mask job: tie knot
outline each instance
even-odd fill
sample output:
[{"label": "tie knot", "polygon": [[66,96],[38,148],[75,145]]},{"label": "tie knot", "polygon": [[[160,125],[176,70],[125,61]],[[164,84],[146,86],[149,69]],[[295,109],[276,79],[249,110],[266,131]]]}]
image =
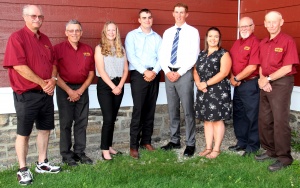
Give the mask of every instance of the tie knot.
[{"label": "tie knot", "polygon": [[182,28],[177,28],[177,32],[179,32],[181,29]]}]

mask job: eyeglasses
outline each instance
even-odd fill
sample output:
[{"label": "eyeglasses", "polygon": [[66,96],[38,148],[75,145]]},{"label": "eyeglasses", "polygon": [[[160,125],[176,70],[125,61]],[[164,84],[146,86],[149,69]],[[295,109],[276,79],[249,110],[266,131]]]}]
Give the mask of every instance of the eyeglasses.
[{"label": "eyeglasses", "polygon": [[33,20],[36,20],[38,18],[40,20],[44,20],[44,15],[25,15],[27,16],[31,16],[29,17]]},{"label": "eyeglasses", "polygon": [[67,32],[72,34],[73,33],[78,34],[83,30],[77,29],[73,30],[67,30]]},{"label": "eyeglasses", "polygon": [[246,29],[250,28],[253,24],[249,25],[239,26],[240,29]]}]

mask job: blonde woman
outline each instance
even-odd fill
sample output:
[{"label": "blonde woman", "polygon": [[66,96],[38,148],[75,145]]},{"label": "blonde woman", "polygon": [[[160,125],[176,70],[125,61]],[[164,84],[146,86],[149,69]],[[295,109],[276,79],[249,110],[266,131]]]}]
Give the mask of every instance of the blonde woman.
[{"label": "blonde woman", "polygon": [[128,73],[128,67],[125,50],[124,49],[121,42],[119,30],[115,22],[110,21],[106,22],[102,31],[101,40],[100,44],[95,48],[95,53],[96,75],[98,76],[97,89],[97,95],[99,103],[101,108],[103,119],[103,124],[101,136],[101,142],[102,158],[105,160],[112,160],[112,156],[120,153],[112,148],[113,135],[115,122],[121,102],[123,97],[124,91],[123,87],[127,77]]}]

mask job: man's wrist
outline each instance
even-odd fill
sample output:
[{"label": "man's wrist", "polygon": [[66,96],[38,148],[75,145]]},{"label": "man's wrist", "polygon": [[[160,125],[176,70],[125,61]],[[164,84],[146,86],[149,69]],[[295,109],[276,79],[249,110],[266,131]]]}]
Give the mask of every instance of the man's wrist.
[{"label": "man's wrist", "polygon": [[53,78],[56,82],[58,80],[56,76],[52,76],[52,80]]},{"label": "man's wrist", "polygon": [[235,76],[234,79],[236,82],[240,82],[240,80],[238,80]]},{"label": "man's wrist", "polygon": [[272,80],[270,76],[268,76],[266,77],[269,82],[273,81]]}]

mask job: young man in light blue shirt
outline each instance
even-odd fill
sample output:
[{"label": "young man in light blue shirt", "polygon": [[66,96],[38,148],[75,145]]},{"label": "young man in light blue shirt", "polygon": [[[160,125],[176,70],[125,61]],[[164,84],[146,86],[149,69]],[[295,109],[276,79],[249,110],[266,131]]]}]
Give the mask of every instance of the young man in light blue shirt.
[{"label": "young man in light blue shirt", "polygon": [[150,151],[155,150],[151,144],[151,138],[153,133],[155,108],[159,89],[160,73],[161,68],[158,62],[158,53],[162,39],[157,33],[152,30],[153,19],[151,11],[148,9],[142,9],[139,13],[138,21],[141,24],[139,28],[135,29],[127,34],[125,42],[127,57],[129,62],[130,78],[131,89],[133,101],[133,110],[130,128],[130,156],[138,160],[139,156],[138,150],[140,146]]}]

